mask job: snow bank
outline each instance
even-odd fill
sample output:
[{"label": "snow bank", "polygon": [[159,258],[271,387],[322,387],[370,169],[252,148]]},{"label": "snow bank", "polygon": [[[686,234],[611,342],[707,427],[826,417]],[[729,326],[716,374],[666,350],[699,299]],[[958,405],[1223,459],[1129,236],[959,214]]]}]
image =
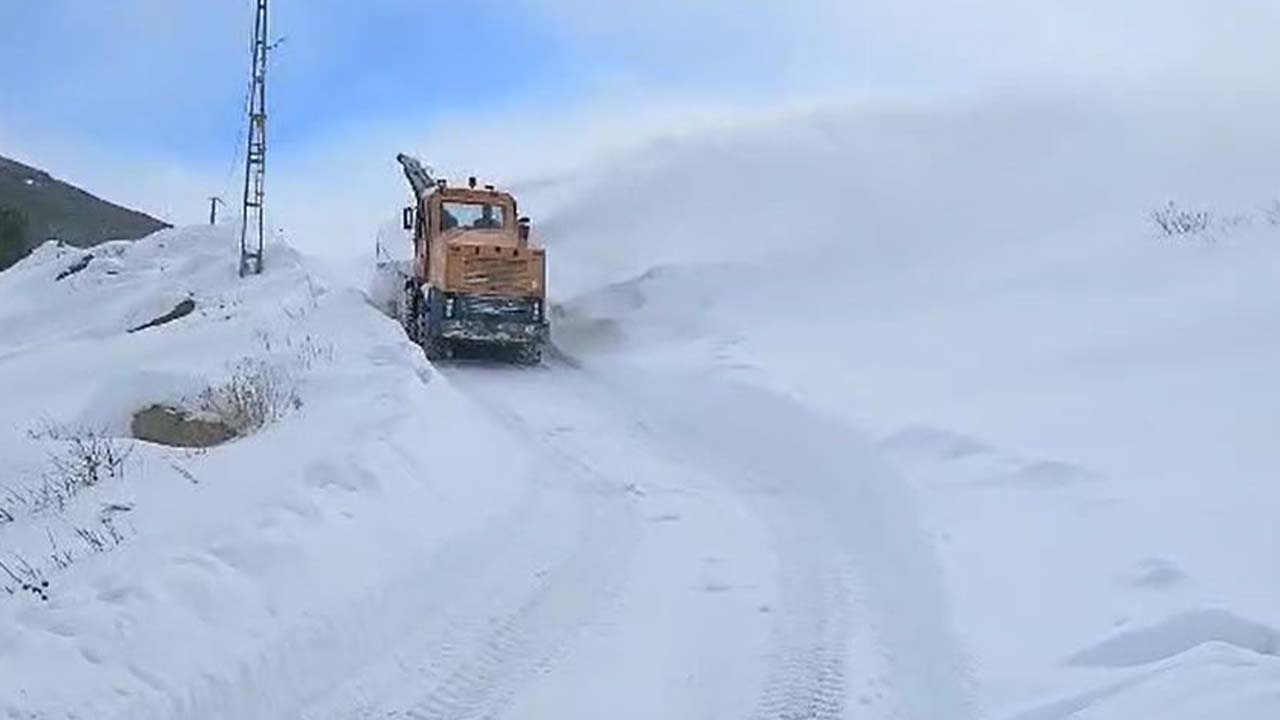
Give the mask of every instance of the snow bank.
[{"label": "snow bank", "polygon": [[[811,407],[842,416],[884,439],[880,452],[911,480],[946,576],[947,603],[977,676],[979,702],[987,717],[1272,717],[1276,712],[1277,662],[1268,642],[1280,625],[1280,581],[1265,561],[1280,551],[1274,525],[1280,505],[1275,368],[1280,338],[1266,329],[1279,311],[1280,235],[1272,205],[1280,144],[1235,106],[1204,96],[1174,101],[1082,96],[1006,96],[968,103],[830,112],[754,130],[662,143],[596,168],[577,199],[541,225],[555,257],[553,286],[565,293],[556,330],[560,347],[589,365],[688,368],[786,393]],[[1147,217],[1169,200],[1212,212],[1212,232],[1190,237],[1160,238]],[[1181,710],[1179,685],[1214,688]],[[1100,655],[1113,662],[1071,662]]]},{"label": "snow bank", "polygon": [[[0,514],[0,560],[17,578],[1,572],[0,617],[0,714],[6,717],[179,718],[274,718],[291,716],[386,647],[414,618],[425,598],[446,592],[420,579],[451,538],[494,522],[515,502],[525,458],[519,451],[493,452],[509,445],[505,434],[454,392],[398,330],[356,291],[327,287],[286,245],[271,246],[265,275],[242,280],[235,275],[234,241],[220,230],[182,229],[87,251],[48,245],[0,276],[0,488],[10,519]],[[290,383],[297,399],[280,420],[247,437],[205,452],[166,448],[128,440],[131,414],[153,403],[179,404],[220,383],[245,359],[274,368]],[[68,443],[27,431],[47,426],[72,434],[96,433],[128,456],[117,471],[75,494],[62,509],[32,502],[45,482],[60,475],[55,462]],[[189,299],[196,305],[193,313],[149,330],[128,332]],[[46,600],[20,586],[47,582]],[[80,272],[56,279],[89,254],[93,257]]]}]

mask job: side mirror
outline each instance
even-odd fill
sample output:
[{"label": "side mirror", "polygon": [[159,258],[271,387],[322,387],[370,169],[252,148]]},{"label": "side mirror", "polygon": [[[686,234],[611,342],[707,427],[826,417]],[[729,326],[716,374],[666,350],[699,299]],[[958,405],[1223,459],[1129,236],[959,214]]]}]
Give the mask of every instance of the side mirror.
[{"label": "side mirror", "polygon": [[406,207],[403,209],[402,222],[402,226],[404,230],[413,230],[415,227],[416,212],[414,207]]},{"label": "side mirror", "polygon": [[518,228],[519,236],[522,241],[526,241],[530,238],[531,222],[529,217],[520,217],[518,221]]}]

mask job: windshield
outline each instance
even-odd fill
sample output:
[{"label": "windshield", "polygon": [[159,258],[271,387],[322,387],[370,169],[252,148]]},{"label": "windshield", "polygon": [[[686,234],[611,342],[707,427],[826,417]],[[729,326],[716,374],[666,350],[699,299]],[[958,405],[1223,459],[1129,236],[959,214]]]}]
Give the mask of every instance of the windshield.
[{"label": "windshield", "polygon": [[457,228],[466,229],[500,229],[506,226],[505,210],[501,205],[480,203],[444,202],[442,206],[442,214],[441,229],[448,230]]}]

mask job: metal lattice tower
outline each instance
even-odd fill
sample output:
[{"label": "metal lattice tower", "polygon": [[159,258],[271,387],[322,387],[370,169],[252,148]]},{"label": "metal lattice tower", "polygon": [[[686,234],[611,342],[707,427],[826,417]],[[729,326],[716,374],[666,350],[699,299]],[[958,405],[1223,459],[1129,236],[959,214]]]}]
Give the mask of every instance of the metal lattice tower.
[{"label": "metal lattice tower", "polygon": [[265,164],[267,145],[266,79],[268,62],[268,0],[257,0],[254,35],[251,86],[248,108],[249,124],[240,246],[240,276],[262,273],[265,229]]}]

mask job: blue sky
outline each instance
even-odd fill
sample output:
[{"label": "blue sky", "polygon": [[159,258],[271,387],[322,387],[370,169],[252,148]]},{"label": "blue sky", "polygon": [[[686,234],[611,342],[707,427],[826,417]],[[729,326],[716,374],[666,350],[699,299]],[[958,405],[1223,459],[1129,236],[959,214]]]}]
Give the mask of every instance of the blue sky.
[{"label": "blue sky", "polygon": [[[34,3],[6,3],[0,14],[0,46],[6,64],[19,63],[25,71],[0,73],[0,96],[14,101],[9,121],[20,128],[57,128],[124,152],[143,149],[205,163],[228,155],[242,124],[240,109],[245,91],[251,2],[168,2],[123,1],[44,0]],[[443,110],[485,112],[517,98],[541,98],[549,102],[572,95],[585,76],[575,70],[574,47],[549,24],[512,5],[496,2],[360,2],[275,0],[272,36],[285,38],[272,63],[271,89],[272,131],[277,140],[297,143],[326,128],[391,113],[428,117]],[[457,64],[468,72],[438,72]]]},{"label": "blue sky", "polygon": [[[724,2],[655,3],[656,13],[637,15],[635,3],[525,0],[272,0],[273,37],[286,38],[272,61],[271,94],[272,135],[277,142],[297,144],[327,130],[389,117],[413,117],[426,124],[442,114],[489,113],[514,106],[541,108],[569,105],[607,84],[644,94],[762,97],[796,84],[797,47],[806,44],[794,23],[768,27],[775,12],[739,12]],[[139,151],[204,164],[232,154],[246,81],[251,0],[42,0],[4,3],[0,11],[0,60],[23,71],[0,73],[0,98],[5,98],[7,125],[23,134],[69,136],[123,153]]]}]

